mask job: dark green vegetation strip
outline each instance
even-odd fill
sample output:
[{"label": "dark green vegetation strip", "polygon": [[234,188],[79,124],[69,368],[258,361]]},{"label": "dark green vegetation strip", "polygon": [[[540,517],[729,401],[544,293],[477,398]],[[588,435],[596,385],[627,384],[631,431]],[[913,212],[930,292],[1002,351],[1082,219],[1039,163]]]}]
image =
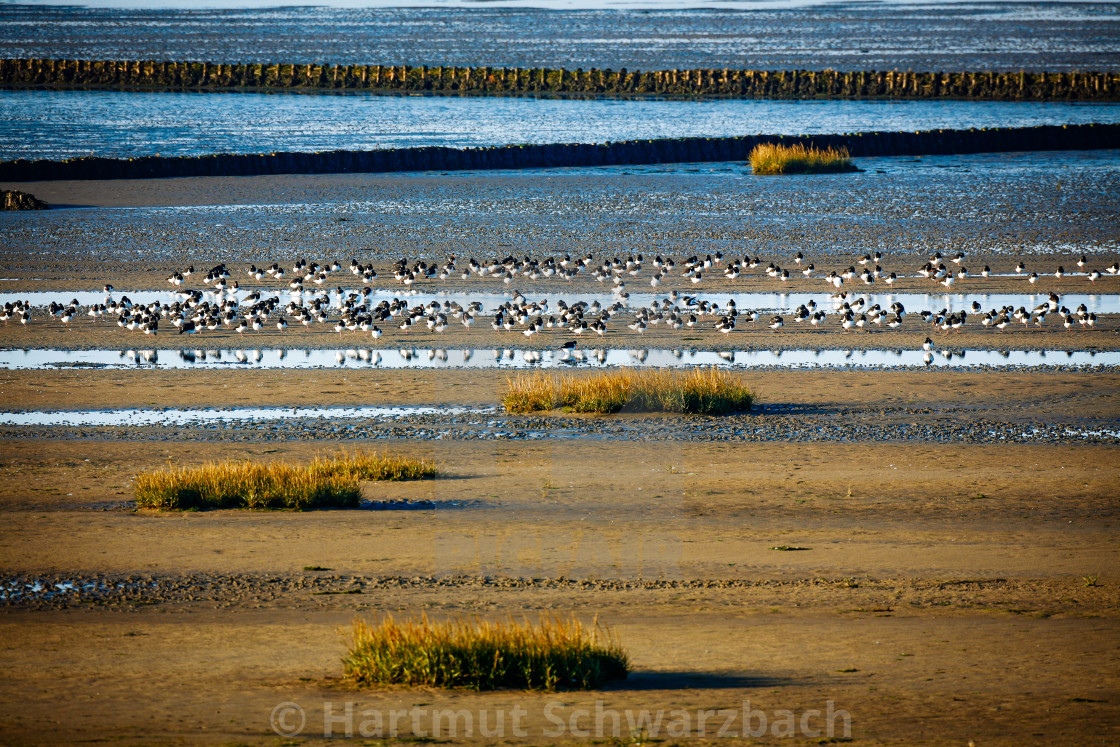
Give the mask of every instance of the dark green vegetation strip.
[{"label": "dark green vegetation strip", "polygon": [[131,179],[172,177],[331,173],[366,173],[541,168],[699,162],[745,161],[757,145],[768,143],[848,150],[852,157],[939,155],[989,152],[1120,149],[1120,124],[1077,125],[906,132],[872,132],[848,134],[791,136],[764,135],[720,138],[684,138],[617,142],[600,144],[541,144],[458,149],[438,146],[368,151],[291,152],[170,157],[155,156],[124,159],[86,157],[56,161],[45,160],[0,162],[0,180],[8,182],[83,179]]},{"label": "dark green vegetation strip", "polygon": [[219,90],[293,90],[419,92],[458,94],[656,95],[684,97],[886,99],[1073,100],[1117,100],[1120,96],[1120,72],[1016,73],[979,72],[815,71],[769,71],[714,69],[648,71],[523,68],[281,64],[226,64],[201,62],[105,61],[38,59],[7,59],[0,61],[0,85],[63,88],[133,88]]}]

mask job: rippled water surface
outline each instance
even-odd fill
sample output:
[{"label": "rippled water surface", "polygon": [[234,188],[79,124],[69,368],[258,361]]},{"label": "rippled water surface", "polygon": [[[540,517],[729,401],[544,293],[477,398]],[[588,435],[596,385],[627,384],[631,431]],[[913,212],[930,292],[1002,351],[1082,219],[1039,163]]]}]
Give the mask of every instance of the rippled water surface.
[{"label": "rippled water surface", "polygon": [[904,131],[945,128],[1002,127],[1120,121],[1120,104],[1099,104],[938,101],[923,102],[843,101],[820,102],[733,100],[698,101],[405,96],[224,93],[65,91],[0,90],[0,159],[56,159],[87,155],[121,157],[288,151],[367,150],[421,146],[471,147],[529,143],[598,142],[679,137],[827,133],[881,130]]},{"label": "rippled water surface", "polygon": [[81,7],[55,2],[0,6],[0,55],[7,57],[67,57],[85,59],[152,59],[321,63],[595,67],[619,69],[717,68],[883,70],[1026,70],[1117,69],[1120,30],[1115,3],[1014,2],[952,3],[927,1],[855,3],[832,0],[691,0],[682,3],[665,0],[499,0],[483,3],[466,0],[326,0],[317,7],[294,0],[92,0]]},{"label": "rippled water surface", "polygon": [[293,350],[250,348],[239,349],[147,350],[54,350],[48,349],[0,350],[0,369],[103,368],[216,369],[252,368],[261,369],[368,368],[408,369],[425,368],[493,369],[638,366],[667,367],[711,366],[749,368],[754,367],[810,368],[855,367],[892,368],[927,366],[962,368],[1059,365],[1068,366],[1120,366],[1120,351],[1097,352],[1069,350],[943,350],[935,352],[896,349],[840,350],[707,351],[691,349],[624,349],[590,348],[571,351],[547,350],[411,348],[391,349],[366,348]]}]

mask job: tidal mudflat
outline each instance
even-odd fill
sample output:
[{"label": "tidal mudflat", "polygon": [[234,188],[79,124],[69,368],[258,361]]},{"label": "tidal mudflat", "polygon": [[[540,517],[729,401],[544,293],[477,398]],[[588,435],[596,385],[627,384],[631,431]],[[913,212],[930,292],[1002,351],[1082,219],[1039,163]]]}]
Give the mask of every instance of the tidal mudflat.
[{"label": "tidal mudflat", "polygon": [[[93,740],[275,744],[279,704],[297,704],[305,719],[299,744],[345,734],[345,713],[408,711],[391,741],[435,740],[434,710],[489,714],[525,709],[518,728],[504,721],[503,743],[535,743],[546,733],[565,743],[651,738],[640,712],[689,715],[678,741],[783,743],[784,711],[807,717],[808,737],[866,744],[1112,744],[1120,727],[1117,668],[1118,321],[1115,153],[868,160],[861,175],[762,179],[740,164],[456,175],[271,177],[16,185],[63,209],[2,218],[3,298],[29,298],[30,320],[0,324],[0,479],[3,700],[2,733],[13,743]],[[343,633],[355,615],[526,617],[544,612],[605,621],[629,653],[633,674],[592,693],[534,694],[426,689],[359,690],[342,678]],[[139,471],[229,459],[302,461],[344,446],[374,444],[435,461],[441,476],[420,482],[363,484],[359,508],[315,512],[137,511],[132,480]],[[506,415],[498,405],[505,380],[516,368],[579,376],[616,365],[722,366],[757,394],[752,411],[717,418],[643,413]],[[230,300],[244,306],[278,298],[259,331],[221,323],[181,335],[172,313]],[[595,257],[573,278],[462,272],[472,263]],[[126,297],[160,317],[153,335],[88,309]],[[442,268],[453,255],[457,272],[404,283],[394,275],[398,257]],[[276,326],[292,303],[309,311],[322,296],[325,320]],[[292,295],[300,258],[331,271]],[[919,272],[937,253],[954,281],[947,286]],[[1028,312],[1000,330],[983,315],[1006,308]],[[713,718],[697,713],[733,709],[739,716],[722,737]],[[219,294],[204,276],[219,263],[230,271]],[[721,261],[685,277],[686,262],[720,253]],[[74,300],[81,312],[65,323],[49,306]],[[610,717],[596,737],[595,710],[620,714],[617,737]],[[594,266],[617,258],[623,269],[596,281]],[[655,286],[656,256],[676,262]],[[601,336],[590,326],[618,303]],[[454,316],[478,303],[472,327]],[[811,302],[824,316],[794,320]],[[761,259],[729,278],[730,263]],[[465,741],[492,743],[475,725]],[[827,276],[855,270],[838,288]]]},{"label": "tidal mudflat", "polygon": [[[1102,271],[1120,258],[1114,195],[1120,190],[1115,151],[859,159],[863,173],[789,178],[756,178],[745,163],[695,164],[458,173],[302,175],[91,182],[47,182],[4,185],[32,193],[60,210],[0,215],[3,291],[65,288],[97,292],[108,282],[121,289],[166,289],[169,272],[193,265],[205,272],[220,262],[241,273],[251,265],[339,260],[347,271],[353,255],[381,269],[403,256],[441,263],[450,255],[463,260],[531,256],[621,258],[641,253],[648,257],[642,284],[630,283],[629,291],[646,289],[657,253],[684,259],[693,255],[760,256],[765,262],[742,279],[743,284],[773,261],[795,274],[794,258],[799,251],[823,271],[846,269],[864,255],[878,251],[897,269],[911,275],[936,251],[947,259],[963,251],[974,282],[986,263],[996,274],[1011,274],[1020,259],[1041,276],[1063,266],[1072,274],[1082,253],[1091,256]],[[510,288],[499,283],[474,290],[531,290],[526,282]],[[1091,284],[1083,279],[1069,288],[1088,293]],[[688,289],[701,292],[713,286],[687,284]],[[765,290],[784,289],[770,281]]]},{"label": "tidal mudflat", "polygon": [[[1120,737],[1120,158],[1118,150],[855,159],[856,173],[759,177],[746,162],[449,172],[213,177],[7,184],[47,202],[52,209],[0,214],[0,743],[239,744],[603,744],[1115,745]],[[1119,27],[1114,4],[720,3],[719,9],[662,3],[440,3],[440,7],[192,7],[176,0],[102,1],[94,7],[0,5],[0,51],[8,57],[144,60],[231,62],[523,67],[746,70],[957,71],[984,85],[984,71],[1114,71]],[[1116,122],[1115,102],[650,100],[40,90],[0,91],[0,157],[120,156],[610,141],[643,138]],[[627,655],[630,676],[554,692],[361,685],[343,666],[355,617],[375,621],[394,619],[577,620],[606,627]],[[676,399],[623,402],[598,376],[625,368],[715,382],[729,413],[686,415],[644,409],[713,411],[699,384]],[[300,467],[357,450],[399,453],[435,468],[434,479],[383,480]],[[139,505],[275,505],[281,464],[289,503],[323,510],[150,510]],[[532,382],[526,407],[504,396],[514,375]]]}]

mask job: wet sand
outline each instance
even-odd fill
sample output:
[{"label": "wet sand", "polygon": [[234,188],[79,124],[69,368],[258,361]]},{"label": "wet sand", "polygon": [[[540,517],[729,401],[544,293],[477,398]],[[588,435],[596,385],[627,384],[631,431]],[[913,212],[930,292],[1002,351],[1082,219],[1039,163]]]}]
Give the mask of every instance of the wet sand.
[{"label": "wet sand", "polygon": [[[437,261],[512,255],[618,257],[665,254],[678,259],[722,252],[729,257],[749,254],[794,270],[793,258],[800,250],[821,274],[845,269],[865,253],[883,251],[885,271],[912,276],[930,254],[964,252],[974,280],[986,263],[997,273],[1009,272],[1018,258],[1042,276],[1038,290],[1049,290],[1047,275],[1063,264],[1068,272],[1082,253],[1090,256],[1099,271],[1120,259],[1120,216],[1110,195],[1117,193],[1116,151],[994,154],[949,157],[858,159],[864,173],[802,177],[755,177],[740,163],[481,172],[205,178],[96,182],[45,182],[1,185],[31,193],[53,205],[95,207],[0,217],[0,255],[5,277],[19,278],[22,287],[100,289],[107,281],[119,288],[164,288],[169,270],[226,263],[239,273],[251,263],[339,260],[347,268],[351,257],[380,268],[403,256]],[[1083,277],[1062,279],[1059,290],[1091,287]],[[627,290],[649,289],[648,271]],[[721,287],[711,275],[696,289]],[[783,285],[767,278],[771,291]]]},{"label": "wet sand", "polygon": [[[24,442],[5,444],[4,483],[25,484],[16,471],[34,473],[32,504],[6,490],[4,575],[30,570],[60,581],[86,578],[92,568],[108,580],[143,577],[156,583],[132,597],[45,602],[34,611],[17,605],[3,614],[6,681],[22,685],[20,718],[7,717],[4,732],[17,741],[102,738],[269,742],[268,715],[279,702],[294,701],[307,710],[311,739],[322,732],[324,702],[339,713],[349,701],[374,710],[426,706],[491,712],[518,702],[528,710],[527,732],[539,736],[548,725],[542,709],[555,699],[571,710],[600,699],[614,709],[729,708],[746,699],[763,710],[824,708],[827,700],[850,712],[857,744],[919,744],[971,739],[985,744],[1107,744],[1116,736],[1116,587],[1108,570],[1117,568],[1115,448],[974,447],[849,444],[810,448],[778,444],[738,448],[680,445],[525,445],[401,444],[439,459],[449,478],[407,485],[369,485],[366,494],[382,498],[434,500],[435,510],[251,514],[229,511],[185,515],[98,509],[95,500],[126,486],[129,473],[171,458],[188,463],[227,454],[224,446]],[[405,690],[360,692],[338,679],[345,630],[354,614],[535,615],[541,611],[600,616],[626,644],[638,671],[601,693],[553,696]],[[307,456],[323,444],[265,443],[239,453],[266,458]],[[898,469],[871,461],[876,452],[902,448]],[[84,692],[58,719],[59,688]],[[163,661],[160,694],[149,694],[152,661]],[[1084,578],[1104,571],[1103,586],[1086,587]],[[779,544],[809,548],[799,552],[774,551]]]},{"label": "wet sand", "polygon": [[181,336],[167,323],[154,335],[119,328],[114,320],[93,321],[80,317],[66,326],[40,312],[26,327],[13,322],[0,327],[0,344],[11,349],[38,348],[70,350],[285,350],[322,349],[349,350],[450,349],[559,351],[562,345],[575,341],[586,357],[598,349],[649,349],[722,351],[817,350],[898,350],[919,351],[928,337],[942,350],[1054,350],[1053,365],[1062,365],[1060,350],[1114,351],[1120,348],[1120,315],[1100,315],[1092,330],[1076,324],[1068,331],[1054,314],[1041,329],[1032,323],[1028,327],[1017,322],[1004,331],[983,327],[976,318],[962,331],[944,334],[910,314],[897,331],[882,327],[844,333],[836,316],[831,316],[818,327],[788,321],[777,334],[767,327],[771,314],[764,314],[754,325],[740,321],[729,335],[714,330],[715,320],[709,316],[694,329],[677,331],[650,326],[643,334],[626,328],[635,316],[623,312],[611,321],[604,336],[588,332],[578,337],[564,330],[543,330],[529,339],[520,330],[496,332],[488,328],[493,317],[483,314],[469,332],[455,322],[443,333],[430,332],[421,325],[406,333],[396,329],[396,322],[379,326],[383,334],[378,340],[360,331],[333,332],[337,311],[332,322],[305,328],[293,325],[283,332],[276,330],[274,319],[260,332],[237,333],[234,327]]},{"label": "wet sand", "polygon": [[[398,370],[237,371],[235,378],[225,371],[126,370],[122,371],[0,371],[0,386],[7,409],[14,411],[149,407],[203,407],[294,406],[497,405],[506,381],[517,373],[487,370],[415,370],[404,376]],[[769,405],[847,407],[908,404],[927,407],[1033,410],[1042,415],[1120,417],[1120,375],[1114,372],[1078,373],[911,371],[768,371],[743,372],[740,378],[756,392],[759,404]]]},{"label": "wet sand", "polygon": [[[23,717],[5,722],[5,732],[14,741],[102,739],[109,723],[118,742],[179,741],[276,745],[277,736],[262,737],[278,704],[295,703],[306,712],[304,744],[322,744],[326,708],[337,719],[351,703],[355,713],[397,710],[447,709],[489,714],[492,731],[500,710],[524,707],[523,733],[539,735],[556,726],[542,716],[550,705],[568,727],[560,744],[586,744],[596,737],[593,718],[576,716],[580,736],[570,734],[571,715],[580,709],[651,710],[687,709],[697,734],[696,710],[742,708],[744,695],[773,722],[779,711],[825,711],[829,702],[850,714],[856,743],[892,745],[953,742],[998,745],[1043,744],[1110,744],[1115,738],[1115,682],[1102,672],[1100,646],[1109,644],[1114,620],[1055,619],[1022,612],[978,612],[959,619],[941,613],[858,611],[832,615],[784,606],[752,613],[717,595],[690,599],[684,616],[680,604],[660,604],[641,595],[596,595],[590,604],[611,618],[618,635],[647,642],[633,657],[641,672],[630,682],[602,692],[556,696],[514,693],[483,695],[442,691],[356,692],[336,679],[342,629],[350,624],[351,611],[181,610],[173,615],[72,612],[9,615],[3,620],[5,659],[19,658],[18,649],[37,647],[43,651],[34,669],[8,668],[23,687],[5,696],[19,698]],[[783,744],[790,740],[767,733],[763,741],[717,737],[722,718],[689,744]],[[416,737],[409,716],[392,744],[432,739],[429,721],[422,716]],[[55,694],[59,675],[88,696],[68,702],[62,715]],[[487,608],[495,615],[522,613],[519,597],[505,594]],[[434,607],[433,600],[395,594],[391,608]],[[810,723],[809,744],[826,736],[819,712]],[[161,661],[161,688],[151,688],[150,661]],[[461,724],[455,742],[494,743],[496,738],[467,737]],[[347,721],[333,720],[329,733],[343,737]],[[503,742],[520,742],[508,720]],[[634,738],[624,716],[620,740]],[[607,720],[600,739],[616,739]],[[355,738],[358,734],[366,717],[351,722]],[[844,738],[843,721],[835,722],[835,737]],[[466,602],[447,611],[476,611]],[[549,602],[534,595],[532,608]],[[85,644],[72,644],[78,630]]]}]

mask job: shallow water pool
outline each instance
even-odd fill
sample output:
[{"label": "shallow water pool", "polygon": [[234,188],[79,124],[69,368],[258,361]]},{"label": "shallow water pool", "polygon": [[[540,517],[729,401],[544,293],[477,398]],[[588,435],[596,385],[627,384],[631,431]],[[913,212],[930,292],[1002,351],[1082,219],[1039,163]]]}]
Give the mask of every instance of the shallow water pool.
[{"label": "shallow water pool", "polygon": [[0,350],[0,369],[16,370],[89,368],[94,369],[324,369],[349,368],[418,369],[444,368],[495,369],[609,368],[622,366],[671,367],[715,366],[720,367],[838,368],[853,367],[886,368],[929,367],[977,368],[1035,367],[1039,366],[1104,367],[1120,366],[1120,351],[1036,350],[987,350],[947,349],[930,352],[907,349],[834,350],[755,350],[721,351],[690,349],[623,349],[589,348],[572,350],[538,349],[403,348],[295,349],[242,348],[238,349],[123,350],[68,350],[46,349]]},{"label": "shallow water pool", "polygon": [[131,408],[107,410],[0,412],[0,425],[41,425],[87,427],[104,426],[179,426],[236,422],[240,421],[334,419],[389,420],[417,415],[432,414],[458,415],[470,412],[479,413],[495,412],[493,408],[398,406],[394,407],[297,407],[177,409],[139,409]]}]

